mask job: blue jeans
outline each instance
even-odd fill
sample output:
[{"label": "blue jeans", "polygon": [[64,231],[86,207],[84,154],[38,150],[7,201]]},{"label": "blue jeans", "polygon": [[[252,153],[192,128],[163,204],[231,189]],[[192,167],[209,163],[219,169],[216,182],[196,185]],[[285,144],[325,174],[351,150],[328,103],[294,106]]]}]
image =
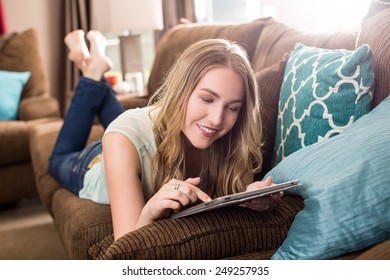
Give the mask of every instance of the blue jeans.
[{"label": "blue jeans", "polygon": [[79,81],[69,108],[66,115],[51,156],[49,166],[51,175],[65,188],[76,194],[82,189],[85,173],[89,170],[88,166],[93,159],[102,153],[101,139],[85,147],[96,115],[105,129],[119,115],[125,110],[123,108],[114,95],[112,89],[106,80],[96,81],[82,76]]}]

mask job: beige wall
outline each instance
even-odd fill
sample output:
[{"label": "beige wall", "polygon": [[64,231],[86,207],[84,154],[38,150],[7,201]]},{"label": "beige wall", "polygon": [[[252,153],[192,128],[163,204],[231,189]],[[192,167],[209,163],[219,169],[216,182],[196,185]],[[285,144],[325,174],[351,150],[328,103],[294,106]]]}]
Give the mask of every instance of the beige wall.
[{"label": "beige wall", "polygon": [[62,1],[54,0],[2,0],[8,32],[21,31],[33,27],[37,29],[39,36],[41,53],[45,66],[47,75],[49,82],[49,91],[52,96],[58,98],[60,89],[63,88],[64,81],[63,80],[64,74],[63,55],[64,57],[62,21],[63,16],[62,5]]}]

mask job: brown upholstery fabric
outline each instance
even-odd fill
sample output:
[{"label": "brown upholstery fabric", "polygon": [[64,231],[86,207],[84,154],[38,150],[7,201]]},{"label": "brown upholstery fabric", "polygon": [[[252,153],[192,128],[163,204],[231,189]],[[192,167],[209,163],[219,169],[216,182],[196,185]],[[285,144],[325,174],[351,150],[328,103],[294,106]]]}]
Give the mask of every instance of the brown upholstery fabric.
[{"label": "brown upholstery fabric", "polygon": [[15,121],[4,121],[0,122],[0,147],[2,147],[0,150],[0,165],[15,164],[21,162],[26,162],[30,160],[29,141],[29,132],[32,127],[39,124],[48,122],[54,120],[50,118],[44,118],[42,119],[27,122]]},{"label": "brown upholstery fabric", "polygon": [[375,246],[363,253],[358,257],[355,259],[362,260],[390,260],[390,240],[389,240]]},{"label": "brown upholstery fabric", "polygon": [[59,230],[67,252],[70,259],[89,259],[88,250],[92,245],[100,241],[108,235],[112,234],[113,230],[110,207],[95,203],[89,200],[81,199],[72,193],[62,188],[53,195],[53,214],[57,227]]},{"label": "brown upholstery fabric", "polygon": [[22,99],[27,97],[43,95],[47,90],[47,81],[39,49],[38,40],[38,35],[36,29],[29,29],[23,32],[17,33],[11,37],[3,46],[0,53],[0,70],[14,71],[18,72],[27,71],[31,71],[31,76],[24,88],[22,94]]},{"label": "brown upholstery fabric", "polygon": [[37,196],[37,192],[35,187],[33,169],[30,162],[26,162],[22,163],[3,166],[0,169],[0,204],[5,204],[14,202],[19,200],[23,198],[32,198]]},{"label": "brown upholstery fabric", "polygon": [[261,173],[264,176],[271,168],[271,160],[273,153],[276,131],[276,126],[280,89],[283,81],[284,71],[288,58],[286,54],[285,59],[279,62],[256,73],[255,75],[259,88],[259,92],[261,105],[262,133],[262,139],[263,147],[262,145],[263,165]]},{"label": "brown upholstery fabric", "polygon": [[164,77],[179,54],[183,51],[190,45],[200,40],[214,38],[225,38],[236,42],[246,49],[249,57],[251,59],[255,50],[257,40],[264,26],[270,19],[260,19],[245,24],[229,25],[213,25],[191,24],[181,24],[172,28],[164,34],[157,47],[155,59],[148,83],[148,93],[153,94],[161,85]]},{"label": "brown upholstery fabric", "polygon": [[37,119],[50,117],[55,118],[61,118],[60,113],[59,104],[57,100],[49,96],[41,96],[37,97],[31,98],[26,98],[21,101],[19,108],[19,119],[23,121],[33,120]]},{"label": "brown upholstery fabric", "polygon": [[196,215],[174,220],[168,219],[153,223],[147,226],[127,234],[114,242],[112,235],[92,247],[89,251],[94,259],[221,259],[258,252],[274,250],[282,243],[297,212],[303,208],[303,200],[299,197],[285,197],[276,209],[265,212],[258,212],[246,208],[234,206]]},{"label": "brown upholstery fabric", "polygon": [[[57,136],[62,125],[62,121],[57,121],[35,126],[30,130],[30,140],[31,160],[33,164],[36,183],[38,193],[42,202],[47,208],[51,212],[54,193],[62,188],[54,178],[49,174],[49,159],[53,149]],[[102,126],[98,125],[92,129],[88,142],[101,138],[103,131]]]},{"label": "brown upholstery fabric", "polygon": [[31,159],[34,169],[35,181],[37,186],[37,190],[41,201],[46,207],[51,214],[52,210],[52,199],[55,192],[61,187],[53,177],[49,173],[49,159],[63,121],[58,121],[47,124],[36,126],[30,131],[30,143]]},{"label": "brown upholstery fabric", "polygon": [[282,23],[272,20],[264,28],[259,38],[253,60],[253,67],[256,72],[275,63],[282,60],[284,54],[292,51],[296,43],[299,42],[311,46],[331,49],[336,48],[354,49],[354,45],[356,37],[356,33],[336,33],[332,34],[310,33],[304,32],[294,28],[292,28]]},{"label": "brown upholstery fabric", "polygon": [[381,101],[387,97],[390,93],[390,51],[390,5],[387,5],[388,8],[377,12],[372,15],[364,19],[362,25],[356,44],[357,48],[363,44],[368,44],[373,52],[375,81],[374,92],[372,106],[374,107],[378,105]]}]

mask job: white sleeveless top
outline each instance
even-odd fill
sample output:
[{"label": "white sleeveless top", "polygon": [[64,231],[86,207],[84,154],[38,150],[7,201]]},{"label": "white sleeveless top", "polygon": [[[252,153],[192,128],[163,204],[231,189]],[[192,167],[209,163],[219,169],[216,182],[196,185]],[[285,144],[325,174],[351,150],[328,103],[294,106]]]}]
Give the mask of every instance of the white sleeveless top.
[{"label": "white sleeveless top", "polygon": [[[114,132],[122,134],[130,140],[135,146],[140,158],[141,166],[141,182],[145,199],[146,201],[150,198],[153,191],[151,180],[151,170],[152,158],[156,151],[156,145],[152,129],[154,120],[158,110],[152,111],[150,118],[149,115],[152,107],[145,107],[143,108],[131,109],[126,111],[116,118],[108,127],[105,132],[103,137],[109,133]],[[109,204],[108,186],[107,185],[103,159],[97,163],[85,174],[83,187],[78,194],[80,198],[88,199],[101,204]]]}]

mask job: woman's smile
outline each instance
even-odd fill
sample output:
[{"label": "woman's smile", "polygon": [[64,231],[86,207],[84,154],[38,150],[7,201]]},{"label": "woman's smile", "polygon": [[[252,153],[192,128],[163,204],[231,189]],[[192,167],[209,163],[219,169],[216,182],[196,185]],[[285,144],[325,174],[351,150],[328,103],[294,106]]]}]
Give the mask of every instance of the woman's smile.
[{"label": "woman's smile", "polygon": [[198,124],[197,126],[198,126],[204,136],[208,137],[212,137],[216,134],[217,130],[216,129],[212,129]]}]

